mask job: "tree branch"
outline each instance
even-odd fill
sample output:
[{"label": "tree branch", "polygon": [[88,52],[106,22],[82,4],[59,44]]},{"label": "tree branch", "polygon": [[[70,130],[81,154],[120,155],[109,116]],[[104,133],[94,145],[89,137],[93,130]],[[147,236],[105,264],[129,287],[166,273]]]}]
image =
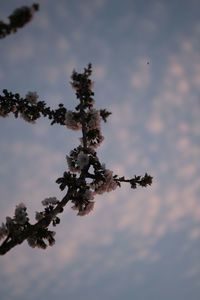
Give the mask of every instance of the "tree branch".
[{"label": "tree branch", "polygon": [[66,205],[70,199],[72,195],[72,190],[70,189],[69,188],[67,193],[64,197],[51,212],[39,221],[33,225],[29,224],[27,226],[23,231],[16,235],[12,237],[11,233],[8,236],[4,241],[0,247],[0,255],[3,255],[16,246],[22,243],[28,238],[37,234],[40,230],[48,227],[57,214],[63,212],[63,209]]}]

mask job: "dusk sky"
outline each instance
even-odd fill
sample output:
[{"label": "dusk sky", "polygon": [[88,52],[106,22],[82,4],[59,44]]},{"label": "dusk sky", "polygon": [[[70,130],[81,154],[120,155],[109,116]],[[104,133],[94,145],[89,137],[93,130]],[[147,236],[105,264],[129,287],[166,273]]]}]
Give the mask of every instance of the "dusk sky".
[{"label": "dusk sky", "polygon": [[[112,192],[97,196],[94,209],[88,216],[77,217],[69,202],[61,216],[61,222],[56,228],[56,244],[46,250],[30,248],[26,241],[0,258],[0,300],[42,299],[99,300],[105,299],[118,300],[200,300],[200,0],[194,0],[122,0],[40,0],[40,11],[35,14],[33,20],[18,32],[0,40],[0,81],[1,92],[5,88],[24,97],[28,91],[36,91],[40,100],[46,101],[49,107],[56,108],[60,102],[72,111],[78,103],[70,84],[70,78],[73,68],[81,72],[88,63],[92,63],[96,108],[106,108],[113,113],[102,126],[102,134],[106,138],[97,152],[101,161],[116,174],[130,178],[136,175],[150,174],[154,177],[152,187],[133,189],[126,183]],[[0,223],[5,222],[6,216],[13,217],[16,205],[22,202],[26,205],[31,222],[35,223],[35,211],[41,211],[43,198],[54,196],[61,200],[64,195],[54,181],[67,170],[65,155],[79,145],[80,132],[70,131],[67,127],[58,125],[51,126],[48,119],[41,118],[33,125],[11,116],[0,119],[0,189],[1,193],[0,210]],[[6,21],[15,8],[34,3],[28,0],[0,0],[0,20]]]}]

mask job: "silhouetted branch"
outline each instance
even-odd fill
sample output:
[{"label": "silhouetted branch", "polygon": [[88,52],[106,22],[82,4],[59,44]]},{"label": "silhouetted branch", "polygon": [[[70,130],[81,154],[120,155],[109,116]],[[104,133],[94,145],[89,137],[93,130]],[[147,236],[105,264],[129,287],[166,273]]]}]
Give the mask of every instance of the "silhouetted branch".
[{"label": "silhouetted branch", "polygon": [[18,29],[23,27],[30,22],[33,18],[35,12],[39,10],[39,4],[34,4],[30,7],[24,6],[15,10],[8,18],[9,19],[9,23],[8,24],[3,22],[4,21],[0,21],[0,39],[4,38],[8,35],[12,33],[16,33]]}]

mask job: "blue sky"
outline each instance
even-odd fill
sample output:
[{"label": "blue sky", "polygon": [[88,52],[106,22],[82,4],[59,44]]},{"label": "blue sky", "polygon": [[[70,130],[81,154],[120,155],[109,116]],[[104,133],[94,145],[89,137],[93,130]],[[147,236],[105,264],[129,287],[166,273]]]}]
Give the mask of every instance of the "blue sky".
[{"label": "blue sky", "polygon": [[[106,108],[112,111],[112,115],[102,129],[105,140],[98,150],[99,157],[114,173],[131,177],[149,172],[155,178],[151,188],[131,190],[125,185],[113,192],[96,197],[95,210],[86,217],[77,217],[68,205],[61,217],[61,223],[56,229],[56,245],[44,251],[30,248],[25,242],[0,258],[0,283],[1,299],[67,299],[134,299],[139,300],[170,299],[181,300],[185,299],[198,300],[200,292],[200,140],[200,8],[198,0],[182,1],[89,0],[65,1],[40,0],[40,10],[35,16],[33,21],[15,35],[11,35],[0,41],[0,77],[1,87],[25,96],[28,91],[37,91],[40,100],[45,100],[52,108],[63,102],[68,109],[73,109],[77,102],[69,83],[71,73],[74,68],[81,71],[90,61],[93,65],[94,92],[97,108]],[[38,120],[34,126],[12,116],[0,120],[0,188],[1,192],[0,213],[1,222],[5,221],[6,216],[12,216],[16,205],[23,201],[26,205],[32,222],[34,222],[34,213],[42,208],[41,201],[46,197],[55,196],[60,199],[63,195],[55,181],[67,169],[65,155],[78,144],[79,133],[73,132],[63,126],[55,125],[51,127],[48,120]],[[33,2],[18,0],[9,1],[1,0],[0,5],[0,19],[4,20],[16,8]]]}]

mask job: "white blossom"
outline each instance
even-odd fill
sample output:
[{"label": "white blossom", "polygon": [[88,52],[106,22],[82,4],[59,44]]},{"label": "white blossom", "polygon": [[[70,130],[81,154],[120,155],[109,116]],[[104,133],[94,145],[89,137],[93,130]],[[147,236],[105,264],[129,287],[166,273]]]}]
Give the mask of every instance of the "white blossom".
[{"label": "white blossom", "polygon": [[101,135],[101,132],[100,135],[98,137],[98,142],[94,144],[89,143],[89,145],[88,146],[93,149],[94,149],[100,146],[100,145],[103,141],[104,140],[104,136]]},{"label": "white blossom", "polygon": [[104,179],[105,181],[102,180],[96,183],[93,183],[90,185],[93,190],[94,188],[94,194],[103,194],[105,192],[109,192],[116,189],[117,185],[117,184],[113,178],[113,171],[106,169],[104,173]]},{"label": "white blossom", "polygon": [[[93,150],[94,149],[95,149],[100,146],[100,145],[103,141],[104,140],[104,136],[101,135],[101,131],[100,134],[98,137],[98,142],[95,142],[94,144],[87,140],[87,147]],[[80,140],[80,141],[83,146],[83,139],[82,137],[78,139]]]},{"label": "white blossom", "polygon": [[92,154],[94,157],[96,154],[96,153],[94,149],[88,148],[88,153]]},{"label": "white blossom", "polygon": [[94,198],[94,192],[90,191],[92,190],[87,189],[84,193],[83,195],[83,199],[88,200],[93,200]]},{"label": "white blossom", "polygon": [[47,198],[46,197],[43,201],[42,199],[42,204],[45,206],[51,205],[55,205],[60,201],[55,197],[51,197]]},{"label": "white blossom", "polygon": [[90,120],[89,120],[87,124],[90,130],[93,129],[99,129],[100,131],[100,122],[101,122],[100,118],[100,114],[99,110],[93,109],[91,109],[88,114]]},{"label": "white blossom", "polygon": [[69,129],[76,130],[80,130],[82,128],[81,123],[76,121],[74,117],[74,113],[72,111],[68,110],[67,109],[65,116],[65,124]]},{"label": "white blossom", "polygon": [[72,158],[66,155],[67,162],[69,170],[72,172],[80,172],[80,169],[79,168],[74,166],[72,162]]},{"label": "white blossom", "polygon": [[87,154],[86,154],[81,151],[78,155],[77,162],[78,166],[82,169],[86,166],[87,166],[89,162],[89,158]]},{"label": "white blossom", "polygon": [[20,203],[20,204],[16,206],[15,213],[15,220],[18,224],[23,225],[28,221],[28,219],[25,205],[22,203]]},{"label": "white blossom", "polygon": [[22,118],[27,122],[31,124],[35,124],[35,120],[32,120],[24,114],[22,113],[20,113],[20,117]]},{"label": "white blossom", "polygon": [[83,216],[88,214],[93,210],[95,201],[89,201],[94,199],[94,192],[88,189],[82,194],[82,202],[79,202],[72,206],[71,208],[74,210],[78,210],[77,216]]},{"label": "white blossom", "polygon": [[83,216],[88,214],[93,210],[95,202],[92,201],[90,202],[86,205],[85,209],[78,212],[77,216]]},{"label": "white blossom", "polygon": [[31,103],[34,104],[32,103],[36,103],[39,96],[38,97],[37,92],[28,92],[26,95],[26,100]]}]

